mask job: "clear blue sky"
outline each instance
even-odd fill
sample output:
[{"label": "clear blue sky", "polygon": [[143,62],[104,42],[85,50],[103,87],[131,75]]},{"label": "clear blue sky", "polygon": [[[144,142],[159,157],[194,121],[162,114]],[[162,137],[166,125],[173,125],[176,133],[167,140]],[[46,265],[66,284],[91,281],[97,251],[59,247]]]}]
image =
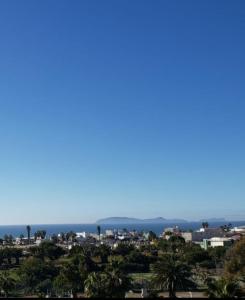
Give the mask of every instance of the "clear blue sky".
[{"label": "clear blue sky", "polygon": [[101,217],[113,216],[156,217],[196,219],[208,217],[225,217],[231,219],[245,219],[245,1],[92,1],[61,1],[6,0],[0,2],[0,184],[1,224],[52,223],[75,223],[92,222]]}]

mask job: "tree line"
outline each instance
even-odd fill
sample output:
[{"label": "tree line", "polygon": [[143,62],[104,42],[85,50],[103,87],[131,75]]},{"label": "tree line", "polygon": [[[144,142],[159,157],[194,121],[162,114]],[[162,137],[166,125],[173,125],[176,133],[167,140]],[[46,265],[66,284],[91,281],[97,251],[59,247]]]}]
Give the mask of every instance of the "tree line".
[{"label": "tree line", "polygon": [[[19,249],[12,247],[0,248],[0,290],[3,296],[31,296],[36,295],[43,297],[47,295],[55,297],[66,296],[83,296],[91,298],[98,297],[112,298],[116,297],[123,298],[127,291],[147,287],[149,297],[159,296],[162,291],[168,292],[169,297],[174,298],[178,291],[190,291],[201,290],[211,297],[219,298],[224,297],[244,296],[243,285],[245,278],[245,238],[236,243],[230,248],[220,247],[204,250],[198,245],[185,242],[183,238],[172,236],[168,241],[154,237],[151,242],[137,248],[129,243],[121,243],[115,249],[103,244],[99,246],[91,245],[76,246],[69,250],[61,247],[50,241],[44,241],[41,245],[28,248],[24,253]],[[140,283],[134,280],[132,275],[132,274],[150,274],[149,280]]]}]

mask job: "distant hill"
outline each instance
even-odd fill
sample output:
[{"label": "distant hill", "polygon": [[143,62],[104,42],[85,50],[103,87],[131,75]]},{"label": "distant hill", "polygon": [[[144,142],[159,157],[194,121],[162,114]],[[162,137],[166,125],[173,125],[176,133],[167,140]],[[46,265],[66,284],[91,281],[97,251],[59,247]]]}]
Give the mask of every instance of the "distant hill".
[{"label": "distant hill", "polygon": [[96,222],[98,224],[162,224],[181,223],[185,223],[188,221],[181,219],[165,219],[161,217],[149,219],[142,219],[123,217],[111,217],[107,218],[101,219]]}]

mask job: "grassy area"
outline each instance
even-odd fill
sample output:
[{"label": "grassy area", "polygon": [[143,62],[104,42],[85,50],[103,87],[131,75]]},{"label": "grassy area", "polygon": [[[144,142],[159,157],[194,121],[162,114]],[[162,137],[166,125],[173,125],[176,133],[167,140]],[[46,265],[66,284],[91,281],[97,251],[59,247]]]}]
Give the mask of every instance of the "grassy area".
[{"label": "grassy area", "polygon": [[153,273],[133,273],[129,274],[131,278],[135,281],[139,281],[144,280],[150,281],[152,279],[153,275]]}]

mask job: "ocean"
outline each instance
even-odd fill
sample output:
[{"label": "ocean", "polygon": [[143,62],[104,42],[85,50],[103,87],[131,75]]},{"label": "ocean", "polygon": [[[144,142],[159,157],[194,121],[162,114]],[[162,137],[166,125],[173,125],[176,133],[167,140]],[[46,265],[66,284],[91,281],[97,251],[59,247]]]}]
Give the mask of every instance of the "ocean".
[{"label": "ocean", "polygon": [[[188,223],[164,224],[122,224],[100,225],[102,233],[109,229],[122,229],[135,230],[139,232],[144,231],[152,231],[159,235],[162,233],[165,228],[176,226],[183,230],[197,230],[202,226],[200,222],[186,222]],[[51,224],[53,225],[43,224],[38,225],[34,224],[36,225],[31,225],[31,234],[33,235],[36,231],[41,230],[46,230],[48,237],[54,234],[57,234],[61,232],[65,233],[71,231],[78,232],[82,232],[97,233],[97,224]],[[25,237],[27,235],[26,226],[24,225],[2,225],[0,228],[0,237],[2,238],[5,234],[10,235],[10,234],[14,237],[19,237],[22,233]],[[245,225],[245,221],[234,221],[228,222],[227,220],[226,224],[230,223],[234,226],[241,226]],[[225,225],[224,222],[210,222],[209,225],[211,227],[218,227],[222,225]]]}]

